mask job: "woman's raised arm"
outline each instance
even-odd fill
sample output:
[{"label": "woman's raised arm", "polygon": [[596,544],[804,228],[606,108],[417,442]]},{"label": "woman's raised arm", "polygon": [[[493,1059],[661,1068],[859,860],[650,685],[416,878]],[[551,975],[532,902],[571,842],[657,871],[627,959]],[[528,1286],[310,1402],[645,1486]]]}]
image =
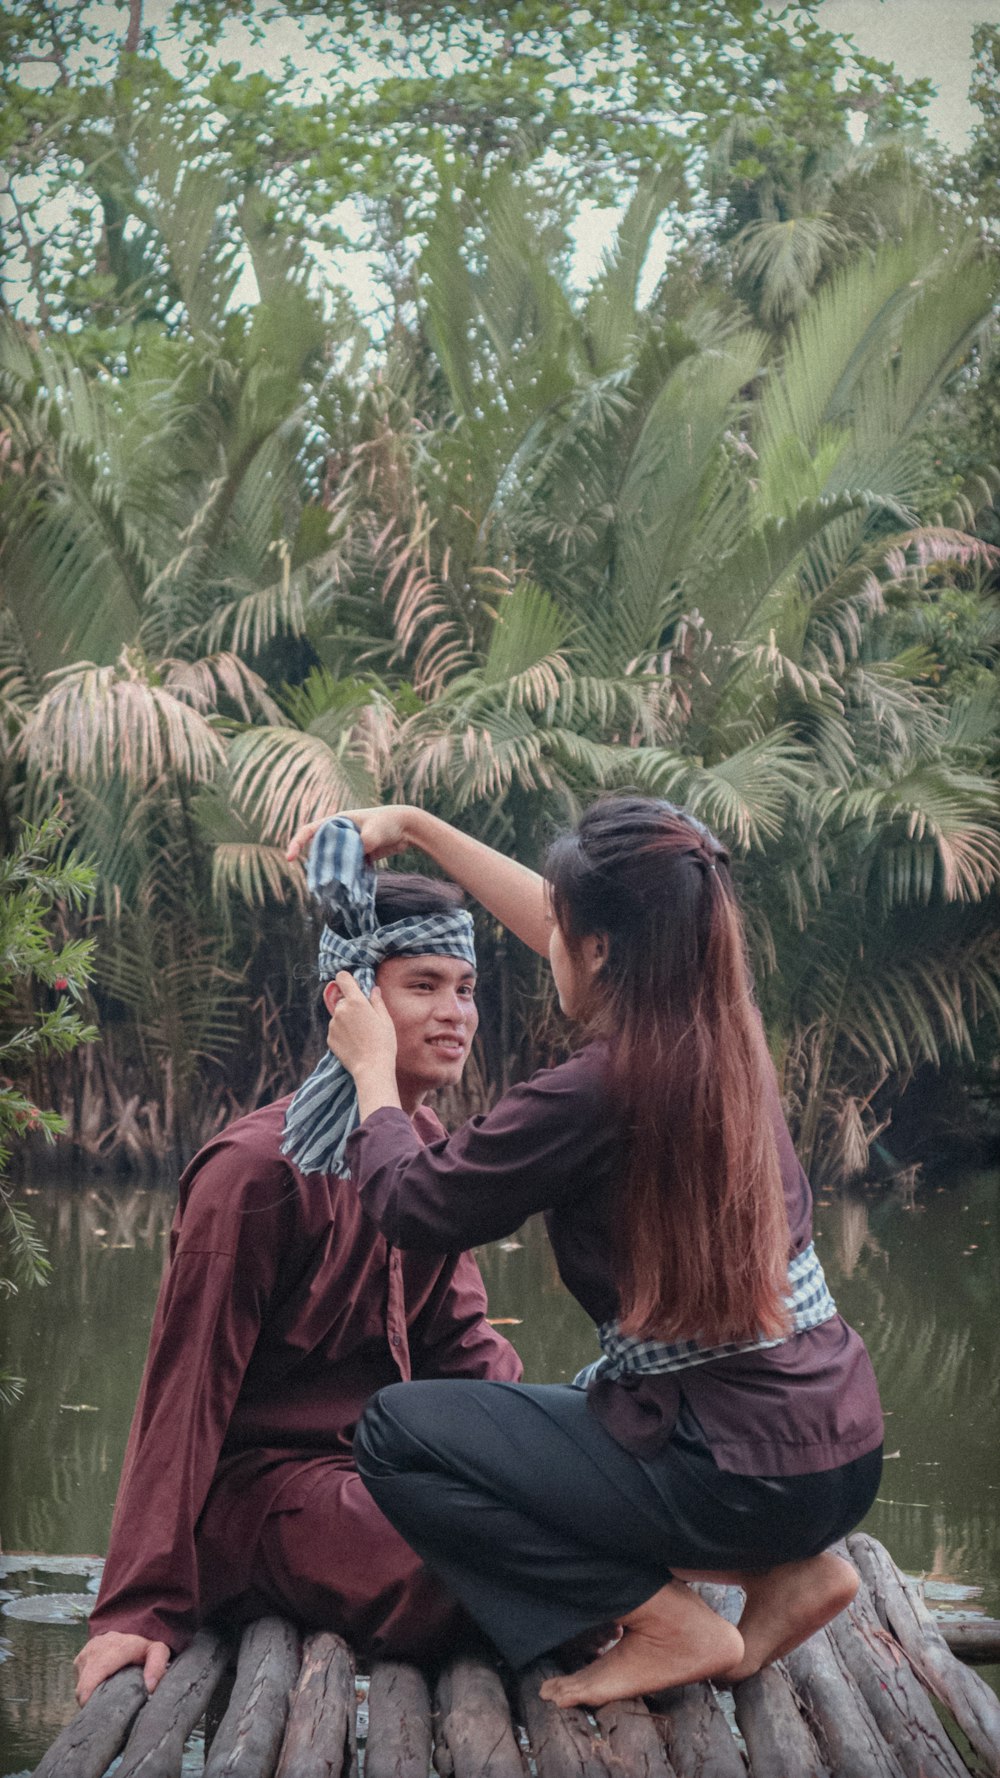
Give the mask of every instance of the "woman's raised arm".
[{"label": "woman's raised arm", "polygon": [[[540,875],[427,812],[411,805],[389,805],[371,809],[335,811],[355,822],[361,834],[367,858],[374,861],[412,846],[424,851],[452,879],[474,897],[508,929],[532,949],[545,957],[548,953],[550,927],[544,881]],[[304,854],[321,822],[317,820],[297,832],[288,849],[290,861]]]}]

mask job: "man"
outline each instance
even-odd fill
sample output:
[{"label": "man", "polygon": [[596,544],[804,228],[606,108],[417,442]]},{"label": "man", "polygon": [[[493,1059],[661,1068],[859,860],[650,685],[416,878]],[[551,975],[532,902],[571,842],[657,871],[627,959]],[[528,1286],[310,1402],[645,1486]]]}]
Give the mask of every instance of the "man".
[{"label": "man", "polygon": [[[86,1646],[77,1659],[79,1702],[121,1666],[141,1664],[150,1690],[202,1621],[217,1616],[239,1621],[274,1610],[310,1628],[335,1629],[365,1652],[420,1660],[443,1649],[461,1621],[456,1607],[376,1508],[352,1466],[352,1434],[368,1397],[385,1383],[417,1377],[519,1378],[517,1354],[485,1321],[486,1295],[472,1255],[419,1255],[392,1249],[361,1213],[350,1178],[338,1176],[344,1141],[357,1113],[339,1063],[327,1055],[297,1095],[242,1118],[207,1145],[183,1174],[171,1245],[117,1498],[105,1571]],[[471,925],[455,885],[368,871],[353,824],[335,821],[319,831],[310,861],[310,884],[328,912],[319,961],[328,1011],[339,997],[333,974],[347,966],[367,992],[376,983],[396,1029],[399,1101],[425,1142],[444,1133],[424,1096],[460,1079],[478,1021]]]}]

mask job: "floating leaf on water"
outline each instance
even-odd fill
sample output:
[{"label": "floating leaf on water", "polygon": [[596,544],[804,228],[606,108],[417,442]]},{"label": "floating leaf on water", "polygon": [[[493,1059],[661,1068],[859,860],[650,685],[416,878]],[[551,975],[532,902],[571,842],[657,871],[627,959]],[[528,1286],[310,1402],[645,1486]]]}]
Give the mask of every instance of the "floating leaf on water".
[{"label": "floating leaf on water", "polygon": [[84,1579],[95,1578],[99,1580],[104,1568],[103,1557],[84,1555],[51,1555],[34,1552],[10,1552],[0,1557],[0,1577],[7,1579],[15,1575],[27,1575],[36,1577],[40,1574],[55,1574]]},{"label": "floating leaf on water", "polygon": [[501,1251],[507,1252],[522,1249],[523,1243],[515,1239],[509,1239],[499,1243]]},{"label": "floating leaf on water", "polygon": [[897,1450],[890,1453],[884,1453],[883,1457],[883,1461],[901,1457],[901,1451],[897,1449]]},{"label": "floating leaf on water", "polygon": [[487,1318],[490,1325],[495,1326],[514,1326],[522,1324],[522,1318],[508,1317],[496,1317],[492,1318]]},{"label": "floating leaf on water", "polygon": [[9,1600],[1,1607],[5,1616],[25,1621],[40,1623],[71,1624],[87,1618],[92,1608],[92,1599],[87,1594],[73,1593],[42,1593]]},{"label": "floating leaf on water", "polygon": [[921,1584],[926,1597],[930,1600],[945,1602],[956,1602],[968,1600],[981,1595],[984,1589],[980,1586],[927,1577],[923,1577]]},{"label": "floating leaf on water", "polygon": [[60,1406],[60,1411],[84,1412],[98,1412],[99,1408],[96,1405],[83,1403],[75,1404],[68,1404],[62,1403]]}]

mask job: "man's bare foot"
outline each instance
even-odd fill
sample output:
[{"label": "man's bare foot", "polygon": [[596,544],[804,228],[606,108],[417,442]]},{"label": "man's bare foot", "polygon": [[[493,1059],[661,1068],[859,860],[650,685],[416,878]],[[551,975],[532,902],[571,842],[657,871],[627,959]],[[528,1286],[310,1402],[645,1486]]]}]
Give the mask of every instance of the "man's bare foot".
[{"label": "man's bare foot", "polygon": [[739,1664],[743,1655],[743,1640],[736,1628],[721,1618],[684,1584],[673,1580],[622,1620],[622,1639],[596,1661],[574,1673],[548,1679],[541,1685],[540,1696],[564,1708],[580,1704],[597,1706],[704,1679]]},{"label": "man's bare foot", "polygon": [[860,1582],[851,1564],[830,1551],[805,1561],[777,1566],[764,1574],[740,1577],[746,1592],[746,1604],[738,1626],[744,1642],[743,1658],[725,1671],[726,1682],[733,1684],[752,1675],[764,1666],[786,1654],[833,1619],[852,1602]]}]

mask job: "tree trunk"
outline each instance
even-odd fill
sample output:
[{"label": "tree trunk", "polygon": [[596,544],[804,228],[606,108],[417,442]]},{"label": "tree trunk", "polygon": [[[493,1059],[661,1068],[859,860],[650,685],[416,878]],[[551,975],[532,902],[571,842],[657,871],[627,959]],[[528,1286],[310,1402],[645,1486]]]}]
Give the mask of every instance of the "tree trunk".
[{"label": "tree trunk", "polygon": [[185,1740],[201,1718],[227,1663],[228,1647],[220,1637],[208,1631],[200,1631],[190,1646],[174,1659],[141,1713],[129,1738],[116,1778],[179,1778]]},{"label": "tree trunk", "polygon": [[948,1647],[954,1655],[967,1664],[1000,1664],[1000,1620],[989,1617],[977,1617],[959,1618],[937,1618],[938,1627]]},{"label": "tree trunk", "polygon": [[368,1731],[365,1756],[365,1778],[426,1778],[430,1768],[432,1741],[431,1706],[427,1684],[419,1668],[408,1664],[383,1661],[373,1664],[368,1697]]},{"label": "tree trunk", "polygon": [[107,1767],[121,1750],[136,1717],[146,1703],[147,1694],[141,1668],[130,1666],[113,1675],[98,1687],[86,1704],[60,1734],[36,1768],[34,1778],[101,1778]]},{"label": "tree trunk", "polygon": [[734,1687],[734,1703],[737,1722],[746,1744],[753,1778],[828,1778],[828,1772],[809,1727],[800,1713],[792,1687],[782,1666],[770,1665]]},{"label": "tree trunk", "polygon": [[205,1768],[205,1778],[272,1778],[289,1712],[290,1698],[299,1670],[301,1655],[299,1632],[279,1617],[264,1617],[250,1625],[242,1638],[235,1679],[228,1707],[214,1737]]},{"label": "tree trunk", "polygon": [[1000,1702],[985,1682],[952,1654],[933,1617],[915,1589],[907,1585],[884,1547],[865,1533],[857,1533],[849,1539],[849,1550],[868,1587],[878,1617],[897,1639],[922,1682],[946,1705],[993,1778],[1000,1778]]},{"label": "tree trunk", "polygon": [[441,1778],[526,1778],[526,1767],[514,1733],[505,1692],[496,1670],[475,1659],[457,1658],[445,1668],[438,1683],[435,1699],[436,1740],[435,1765]]},{"label": "tree trunk", "polygon": [[844,1668],[826,1629],[820,1631],[783,1658],[792,1682],[810,1712],[827,1765],[837,1778],[905,1778],[901,1765],[882,1740],[865,1700]]},{"label": "tree trunk", "polygon": [[959,1758],[938,1717],[931,1700],[898,1644],[882,1626],[864,1583],[851,1606],[828,1627],[843,1662],[860,1689],[883,1736],[909,1778],[967,1778],[967,1769]]},{"label": "tree trunk", "polygon": [[638,1778],[678,1778],[675,1767],[671,1764],[649,1708],[641,1699],[630,1699],[602,1707],[594,1713],[616,1771]]},{"label": "tree trunk", "polygon": [[546,1679],[563,1671],[553,1661],[546,1660],[533,1664],[520,1676],[518,1689],[523,1721],[527,1730],[539,1778],[607,1778],[611,1768],[606,1750],[593,1733],[582,1710],[577,1708],[563,1709],[539,1697],[539,1686]]},{"label": "tree trunk", "polygon": [[331,1633],[319,1633],[307,1638],[300,1673],[292,1699],[276,1778],[357,1778],[355,1673],[353,1655],[343,1639]]},{"label": "tree trunk", "polygon": [[710,1683],[701,1682],[667,1690],[650,1698],[650,1706],[677,1778],[745,1778],[743,1762],[734,1737]]}]

